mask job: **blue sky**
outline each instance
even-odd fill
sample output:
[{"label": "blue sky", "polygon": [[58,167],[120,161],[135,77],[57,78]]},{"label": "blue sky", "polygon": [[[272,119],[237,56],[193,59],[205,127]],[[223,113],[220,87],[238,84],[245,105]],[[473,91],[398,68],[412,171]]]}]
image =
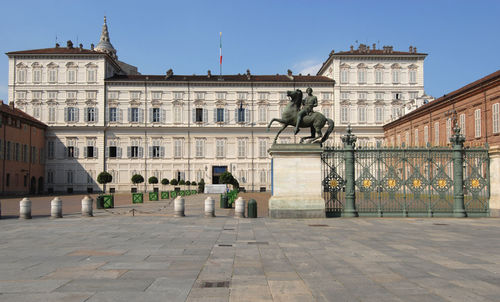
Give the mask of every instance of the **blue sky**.
[{"label": "blue sky", "polygon": [[[163,74],[171,67],[175,74],[205,74],[208,69],[217,74],[219,69],[219,31],[223,36],[223,74],[243,73],[249,68],[253,74],[282,74],[291,69],[296,73],[313,73],[333,49],[337,51],[347,50],[357,42],[368,44],[393,45],[395,50],[407,51],[409,45],[415,45],[418,50],[429,54],[425,62],[425,89],[428,94],[438,97],[499,69],[500,59],[500,0],[460,1],[423,0],[415,1],[352,1],[300,0],[204,1],[102,1],[45,0],[41,1],[3,1],[0,22],[0,52],[53,47],[56,39],[63,45],[70,39],[90,49],[90,43],[97,44],[103,23],[103,14],[107,16],[111,40],[121,60],[138,67],[142,74]],[[0,99],[7,100],[8,60],[5,54],[0,61]]]}]

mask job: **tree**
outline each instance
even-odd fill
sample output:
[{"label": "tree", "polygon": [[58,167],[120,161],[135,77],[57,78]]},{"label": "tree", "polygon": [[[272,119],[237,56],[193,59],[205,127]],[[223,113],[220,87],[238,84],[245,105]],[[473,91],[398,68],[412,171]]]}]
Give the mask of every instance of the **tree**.
[{"label": "tree", "polygon": [[105,171],[104,171],[100,173],[97,178],[98,183],[103,185],[104,194],[106,191],[106,184],[111,182],[112,180],[112,175],[109,173]]},{"label": "tree", "polygon": [[231,183],[236,190],[239,189],[239,181],[238,183],[237,179],[233,178],[233,182]]},{"label": "tree", "polygon": [[203,193],[204,191],[205,183],[203,177],[198,184],[198,191],[199,193]]},{"label": "tree", "polygon": [[230,172],[226,171],[227,172],[222,173],[219,179],[221,183],[226,184],[232,184],[234,182],[234,178]]},{"label": "tree", "polygon": [[185,185],[186,184],[184,180],[182,178],[179,182],[179,185]]},{"label": "tree", "polygon": [[149,184],[153,184],[153,188],[154,186],[154,185],[158,183],[158,178],[154,176],[151,176],[148,180],[148,182]]},{"label": "tree", "polygon": [[161,184],[164,185],[168,185],[169,184],[169,180],[166,178],[165,178],[161,180]]},{"label": "tree", "polygon": [[194,181],[190,183],[192,184],[190,185],[196,186],[197,185],[196,181]]},{"label": "tree", "polygon": [[142,175],[138,174],[134,174],[131,179],[132,183],[137,186],[139,184],[144,182],[144,177]]},{"label": "tree", "polygon": [[172,179],[170,182],[170,184],[174,186],[178,184],[178,183],[177,179]]},{"label": "tree", "polygon": [[186,185],[189,186],[191,185],[191,183],[188,179],[188,181],[186,181]]}]

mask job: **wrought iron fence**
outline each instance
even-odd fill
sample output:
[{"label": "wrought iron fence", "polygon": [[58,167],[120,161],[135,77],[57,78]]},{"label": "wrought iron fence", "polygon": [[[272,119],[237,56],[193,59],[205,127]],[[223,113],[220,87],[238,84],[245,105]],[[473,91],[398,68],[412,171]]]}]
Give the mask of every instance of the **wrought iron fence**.
[{"label": "wrought iron fence", "polygon": [[[346,143],[343,148],[325,148],[322,155],[323,171],[323,196],[326,202],[327,216],[345,216],[345,209],[354,209],[356,215],[369,216],[424,216],[428,217],[439,216],[488,216],[489,180],[489,160],[487,148],[466,149],[462,147],[446,148],[346,148]],[[349,153],[354,153],[354,176],[347,172],[349,163],[346,159]],[[349,190],[348,178],[353,179],[355,196],[351,202],[346,194]],[[355,140],[351,142],[353,147]],[[461,168],[462,174],[458,173]]]}]

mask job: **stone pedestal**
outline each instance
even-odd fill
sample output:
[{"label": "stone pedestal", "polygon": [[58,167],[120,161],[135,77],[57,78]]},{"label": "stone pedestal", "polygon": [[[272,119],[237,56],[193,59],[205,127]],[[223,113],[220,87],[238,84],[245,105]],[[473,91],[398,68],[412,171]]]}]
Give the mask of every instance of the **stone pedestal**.
[{"label": "stone pedestal", "polygon": [[489,202],[490,214],[491,217],[500,217],[500,146],[492,146],[489,151],[490,161],[490,169],[489,167],[490,175],[490,198]]},{"label": "stone pedestal", "polygon": [[273,195],[269,201],[269,216],[273,218],[325,218],[325,202],[322,196],[322,185],[321,158],[322,148],[317,144],[274,144],[269,151],[273,159]]}]

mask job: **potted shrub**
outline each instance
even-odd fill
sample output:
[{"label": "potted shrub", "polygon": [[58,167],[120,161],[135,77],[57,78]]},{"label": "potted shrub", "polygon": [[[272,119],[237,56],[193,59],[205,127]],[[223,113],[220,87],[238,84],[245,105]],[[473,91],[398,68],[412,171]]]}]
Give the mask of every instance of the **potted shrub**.
[{"label": "potted shrub", "polygon": [[172,179],[170,182],[170,183],[173,187],[174,185],[174,189],[171,193],[171,198],[175,198],[177,196],[181,194],[177,193],[180,191],[180,188],[176,187],[175,186],[179,184],[178,183],[177,179]]},{"label": "potted shrub", "polygon": [[[161,199],[168,199],[169,197],[169,192],[164,189],[160,194],[161,194]],[[169,185],[169,180],[166,178],[164,178],[161,181],[162,186],[163,184],[163,188],[165,188],[165,186]]]},{"label": "potted shrub", "polygon": [[132,183],[136,186],[135,190],[136,192],[132,193],[132,202],[135,203],[143,203],[143,193],[137,193],[137,189],[137,185],[144,182],[144,178],[142,175],[138,174],[134,174],[131,179]]},{"label": "potted shrub", "polygon": [[[192,181],[194,182],[191,182],[192,187],[193,186],[197,186],[197,185],[196,181]],[[196,192],[198,191],[193,189],[192,192],[194,194],[198,193]]]},{"label": "potted shrub", "polygon": [[154,176],[152,176],[148,179],[148,183],[153,185],[153,192],[149,192],[149,200],[152,201],[158,201],[158,191],[156,187],[155,186],[158,182],[158,178]]},{"label": "potted shrub", "polygon": [[183,186],[181,187],[180,188],[180,195],[183,196],[185,195],[185,187],[184,187],[186,183],[185,182],[182,178],[180,181],[179,179],[179,186]]},{"label": "potted shrub", "polygon": [[103,185],[103,193],[105,194],[101,194],[97,197],[96,202],[96,206],[98,209],[107,208],[114,208],[114,197],[112,194],[108,195],[105,195],[106,191],[106,184],[111,182],[112,180],[112,176],[109,172],[103,171],[98,175],[97,179],[98,183]]},{"label": "potted shrub", "polygon": [[188,186],[188,190],[186,190],[186,195],[191,195],[191,191],[190,189],[191,183],[188,179],[185,184]]}]

